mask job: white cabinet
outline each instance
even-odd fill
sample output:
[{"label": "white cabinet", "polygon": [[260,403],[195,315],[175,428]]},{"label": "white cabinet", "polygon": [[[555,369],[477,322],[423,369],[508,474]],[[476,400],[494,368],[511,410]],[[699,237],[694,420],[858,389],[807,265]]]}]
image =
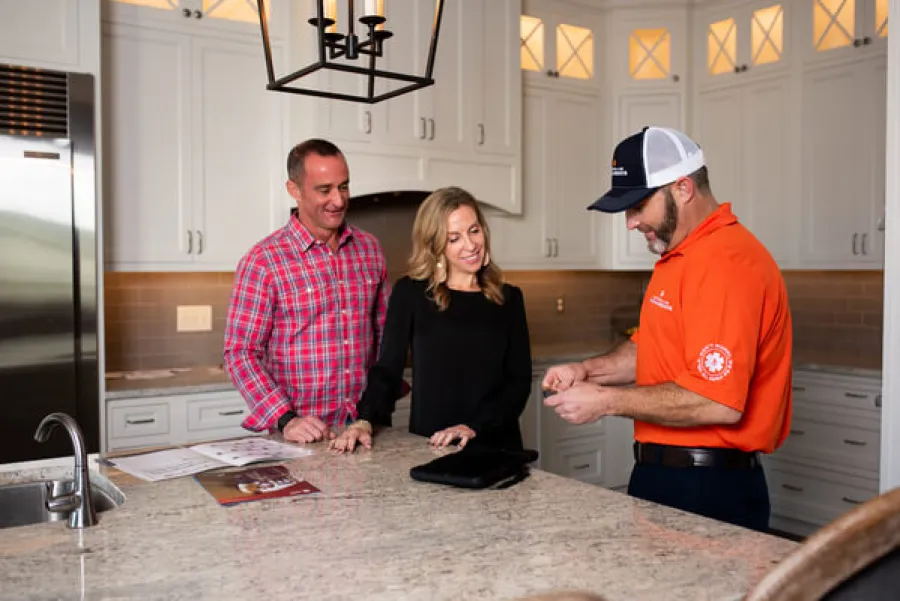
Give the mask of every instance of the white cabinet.
[{"label": "white cabinet", "polygon": [[[331,99],[311,99],[299,96],[291,102],[294,139],[319,136],[334,140],[345,151],[351,171],[353,196],[405,190],[429,190],[448,185],[462,186],[486,204],[514,214],[521,212],[521,74],[518,68],[519,51],[518,24],[521,0],[474,0],[445,4],[433,71],[434,85],[371,105]],[[424,76],[436,7],[432,0],[394,0],[385,4],[386,28],[394,35],[384,42],[384,56],[377,61],[378,69]],[[317,74],[298,80],[295,85],[354,95],[366,95],[366,77],[323,68]],[[315,41],[310,27],[296,10],[291,51],[282,71],[289,72],[315,60]],[[375,94],[403,88],[406,82],[376,80]],[[338,59],[345,64],[365,67],[365,62]],[[301,3],[312,14],[313,2]]]},{"label": "white cabinet", "polygon": [[[539,451],[539,459],[535,462],[534,467],[556,474],[609,488],[622,489],[627,485],[633,463],[633,426],[630,420],[615,418],[607,418],[597,422],[579,425],[570,424],[561,418],[551,409],[544,405],[541,382],[549,364],[535,363],[533,375],[531,396],[520,420],[524,447]],[[581,359],[573,357],[568,359],[561,357],[560,362],[574,361]]]},{"label": "white cabinet", "polygon": [[[203,34],[237,34],[254,37],[259,41],[260,29],[256,0],[103,0],[103,16],[105,20],[142,26],[159,27],[164,29]],[[266,0],[264,4],[271,38],[278,39],[284,36],[289,2],[283,0]]]},{"label": "white cabinet", "polygon": [[811,268],[844,269],[882,269],[884,240],[886,77],[886,57],[882,55],[841,63],[832,62],[808,67],[804,72],[802,86],[802,178],[805,184],[801,198],[803,216],[801,234],[800,263]]},{"label": "white cabinet", "polygon": [[26,3],[19,0],[0,0],[0,62],[36,67],[47,67],[65,70],[77,68],[80,62],[79,49],[85,38],[95,34],[97,26],[82,32],[79,12],[90,11],[89,5],[97,2],[80,2],[76,0],[32,0]]},{"label": "white cabinet", "polygon": [[240,426],[248,411],[246,404],[238,391],[224,391],[152,397],[124,398],[110,400],[106,402],[107,451],[111,451],[154,446],[164,446],[256,435]]},{"label": "white cabinet", "polygon": [[884,51],[888,32],[888,0],[803,0],[796,3],[799,24],[798,31],[798,43],[804,60],[808,62],[825,61],[851,57],[858,58],[876,55]]},{"label": "white cabinet", "polygon": [[501,266],[511,269],[538,269],[597,268],[599,259],[597,227],[599,216],[586,208],[599,196],[599,191],[607,182],[601,181],[602,165],[600,146],[602,142],[600,119],[602,106],[598,95],[528,85],[524,94],[523,157],[524,191],[523,214],[519,216],[497,216],[492,218],[491,226],[496,232],[492,250]]},{"label": "white cabinet", "polygon": [[283,98],[265,90],[265,71],[261,66],[259,42],[236,38],[212,37],[118,23],[105,23],[103,40],[105,207],[105,235],[106,261],[109,268],[124,270],[233,270],[243,252],[283,222],[279,197],[283,195]]},{"label": "white cabinet", "polygon": [[794,374],[794,411],[789,434],[784,444],[764,460],[772,508],[770,527],[803,536],[825,525],[847,511],[877,495],[879,490],[881,398],[881,383],[879,378],[849,375],[838,375],[797,369]]},{"label": "white cabinet", "polygon": [[602,73],[598,70],[602,49],[602,19],[599,12],[591,10],[581,5],[563,1],[537,0],[525,0],[522,8],[521,27],[521,65],[526,83],[558,89],[595,90],[601,87],[603,82]]},{"label": "white cabinet", "polygon": [[735,81],[730,85],[703,89],[696,96],[693,137],[704,150],[709,170],[712,190],[719,202],[732,202],[734,213],[766,247],[780,265],[791,264],[795,255],[795,228],[800,215],[794,208],[796,204],[784,201],[799,192],[796,175],[799,169],[799,160],[791,149],[797,134],[792,135],[795,124],[791,110],[792,88],[790,79],[781,75],[744,82]]}]

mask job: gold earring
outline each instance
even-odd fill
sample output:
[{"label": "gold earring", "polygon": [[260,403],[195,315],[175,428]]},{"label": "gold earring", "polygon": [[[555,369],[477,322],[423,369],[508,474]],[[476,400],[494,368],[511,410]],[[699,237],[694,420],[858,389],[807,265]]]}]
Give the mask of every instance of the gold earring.
[{"label": "gold earring", "polygon": [[438,261],[436,265],[435,278],[438,283],[443,283],[446,281],[447,275],[446,269],[441,261]]}]

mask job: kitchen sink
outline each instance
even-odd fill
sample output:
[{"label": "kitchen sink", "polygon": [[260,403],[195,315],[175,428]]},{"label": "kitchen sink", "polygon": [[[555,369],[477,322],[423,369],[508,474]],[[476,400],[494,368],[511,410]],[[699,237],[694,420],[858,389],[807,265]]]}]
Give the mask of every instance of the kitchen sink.
[{"label": "kitchen sink", "polygon": [[[49,512],[46,507],[48,498],[71,492],[74,486],[73,478],[62,478],[63,479],[33,481],[0,486],[0,528],[6,528],[46,522],[64,521],[68,518],[69,512]],[[91,493],[96,513],[106,512],[122,505],[126,496],[114,485],[101,475],[91,471]]]}]

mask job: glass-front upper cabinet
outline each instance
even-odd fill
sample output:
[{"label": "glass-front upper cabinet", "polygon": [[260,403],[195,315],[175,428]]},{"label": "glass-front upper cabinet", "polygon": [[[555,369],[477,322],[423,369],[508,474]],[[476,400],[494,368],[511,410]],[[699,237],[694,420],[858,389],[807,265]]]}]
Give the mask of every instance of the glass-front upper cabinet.
[{"label": "glass-front upper cabinet", "polygon": [[[259,17],[257,0],[107,0],[106,19],[138,25],[150,22],[161,22],[180,27],[205,27],[255,35],[259,36]],[[263,4],[269,23],[273,21],[272,11],[277,11],[274,20],[279,20],[284,0],[264,0]],[[272,37],[278,37],[279,31],[275,28],[271,32]]]},{"label": "glass-front upper cabinet", "polygon": [[704,33],[696,38],[697,75],[701,82],[710,83],[725,81],[733,77],[746,77],[787,68],[793,46],[792,21],[796,4],[785,1],[758,0],[751,2],[712,10],[700,13],[696,28]]},{"label": "glass-front upper cabinet", "polygon": [[[687,43],[687,10],[616,9],[611,11],[607,28],[611,42],[608,66],[617,86],[622,88],[635,87],[681,87],[686,69]],[[621,56],[627,56],[627,61],[622,61]]]},{"label": "glass-front upper cabinet", "polygon": [[805,0],[802,37],[805,57],[811,60],[827,59],[844,55],[850,52],[854,54],[884,45],[888,35],[888,0]]},{"label": "glass-front upper cabinet", "polygon": [[577,86],[598,86],[597,64],[599,16],[588,9],[568,8],[562,13],[549,1],[531,1],[525,3],[520,21],[521,65],[526,81],[538,82],[543,81],[548,85],[565,84]]}]

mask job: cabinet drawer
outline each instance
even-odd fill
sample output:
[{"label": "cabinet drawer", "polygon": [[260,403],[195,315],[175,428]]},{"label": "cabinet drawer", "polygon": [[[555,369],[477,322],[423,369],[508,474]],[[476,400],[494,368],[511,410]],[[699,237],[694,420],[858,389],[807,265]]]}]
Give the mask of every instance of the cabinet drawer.
[{"label": "cabinet drawer", "polygon": [[601,483],[603,476],[603,447],[604,441],[601,436],[592,440],[577,444],[563,445],[558,446],[550,459],[551,464],[548,470],[559,475],[586,482]]},{"label": "cabinet drawer", "polygon": [[878,472],[880,463],[880,422],[876,419],[809,408],[806,403],[795,405],[790,432],[782,447],[772,455],[776,458],[798,457],[830,465],[839,465]]},{"label": "cabinet drawer", "polygon": [[810,382],[806,377],[798,376],[793,383],[793,396],[796,401],[805,402],[819,405],[826,404],[844,408],[869,410],[880,412],[881,404],[881,393],[877,386],[871,386],[860,383],[840,383],[835,385]]},{"label": "cabinet drawer", "polygon": [[170,408],[167,402],[145,403],[120,406],[110,405],[108,414],[110,439],[127,439],[152,436],[167,436],[170,431]]},{"label": "cabinet drawer", "polygon": [[878,480],[841,475],[823,470],[814,471],[807,467],[796,465],[781,460],[771,459],[766,462],[766,471],[773,513],[802,521],[823,525],[833,520],[858,505],[878,495]]},{"label": "cabinet drawer", "polygon": [[224,397],[209,399],[196,399],[187,401],[187,431],[193,432],[231,428],[239,428],[248,413],[248,408],[244,400],[239,396],[229,395]]}]

